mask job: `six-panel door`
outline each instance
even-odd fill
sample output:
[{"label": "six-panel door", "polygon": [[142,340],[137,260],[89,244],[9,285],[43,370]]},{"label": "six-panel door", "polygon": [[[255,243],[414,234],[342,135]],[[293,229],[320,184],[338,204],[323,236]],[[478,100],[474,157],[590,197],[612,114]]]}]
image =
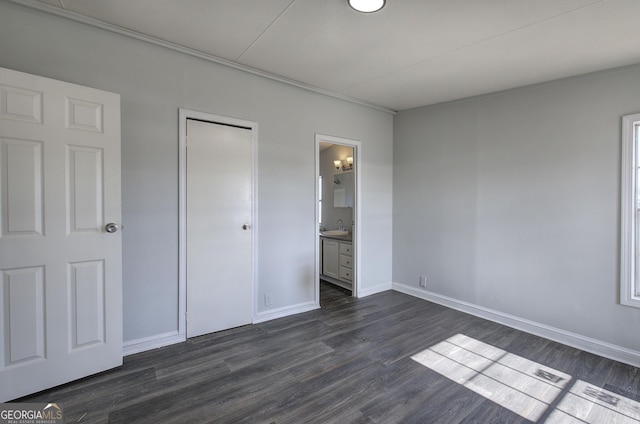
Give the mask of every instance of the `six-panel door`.
[{"label": "six-panel door", "polygon": [[0,68],[0,378],[0,401],[12,399],[114,367],[122,364],[122,303],[121,232],[107,233],[104,229],[109,222],[121,224],[120,165],[120,100],[118,95],[111,93]]}]

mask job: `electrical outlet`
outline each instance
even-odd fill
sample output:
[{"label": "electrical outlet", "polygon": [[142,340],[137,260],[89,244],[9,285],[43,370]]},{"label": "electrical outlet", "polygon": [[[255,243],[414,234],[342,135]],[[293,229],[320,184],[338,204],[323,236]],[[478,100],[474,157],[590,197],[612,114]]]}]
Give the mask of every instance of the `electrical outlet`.
[{"label": "electrical outlet", "polygon": [[268,293],[264,295],[264,302],[266,307],[271,307],[272,305],[272,300],[271,295],[272,294]]},{"label": "electrical outlet", "polygon": [[419,283],[420,287],[426,288],[427,286],[427,280],[426,276],[420,276],[420,280]]}]

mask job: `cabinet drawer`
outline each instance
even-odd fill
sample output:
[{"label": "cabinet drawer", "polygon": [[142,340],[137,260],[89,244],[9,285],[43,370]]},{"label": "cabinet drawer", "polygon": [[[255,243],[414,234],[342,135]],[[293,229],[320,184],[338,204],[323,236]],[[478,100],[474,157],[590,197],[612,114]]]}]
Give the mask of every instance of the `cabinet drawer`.
[{"label": "cabinet drawer", "polygon": [[351,282],[353,277],[353,271],[352,269],[341,266],[339,272],[339,279]]},{"label": "cabinet drawer", "polygon": [[339,262],[340,266],[351,269],[353,268],[352,264],[353,260],[352,256],[349,256],[342,254],[340,256]]},{"label": "cabinet drawer", "polygon": [[340,254],[352,256],[352,244],[348,243],[345,243],[341,242],[339,248]]}]

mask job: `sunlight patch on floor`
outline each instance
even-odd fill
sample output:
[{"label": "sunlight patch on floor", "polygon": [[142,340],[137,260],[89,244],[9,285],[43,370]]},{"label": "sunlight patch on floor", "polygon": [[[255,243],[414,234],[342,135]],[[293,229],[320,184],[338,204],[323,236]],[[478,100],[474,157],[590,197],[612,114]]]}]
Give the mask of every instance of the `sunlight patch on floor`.
[{"label": "sunlight patch on floor", "polygon": [[413,356],[412,359],[425,366],[531,421],[537,421],[570,380],[571,376],[502,350],[464,335],[458,334]]},{"label": "sunlight patch on floor", "polygon": [[640,423],[640,403],[589,384],[580,380],[573,382],[571,376],[556,370],[461,334],[458,334],[450,338],[412,356],[413,360],[463,386],[506,408],[532,422],[538,422],[551,404],[557,402],[556,406],[544,421],[547,424],[599,423]]},{"label": "sunlight patch on floor", "polygon": [[549,424],[596,423],[627,423],[634,424],[640,422],[640,403],[606,390],[591,385],[583,381],[578,380],[557,406],[544,423]]}]

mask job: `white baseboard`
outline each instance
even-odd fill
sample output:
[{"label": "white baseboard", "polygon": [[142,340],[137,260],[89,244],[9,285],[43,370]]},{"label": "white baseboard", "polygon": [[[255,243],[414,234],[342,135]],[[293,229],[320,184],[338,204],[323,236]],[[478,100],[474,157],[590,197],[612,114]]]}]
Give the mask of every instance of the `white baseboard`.
[{"label": "white baseboard", "polygon": [[463,301],[399,283],[393,283],[394,290],[479,317],[554,341],[588,352],[624,363],[640,368],[640,352],[632,350],[605,342],[514,316]]},{"label": "white baseboard", "polygon": [[186,341],[186,334],[181,334],[177,331],[173,332],[170,332],[124,342],[123,347],[123,355],[126,356],[174,344]]},{"label": "white baseboard", "polygon": [[[170,345],[186,341],[186,335],[178,332],[179,331],[170,332],[124,342],[123,347],[123,355],[126,356]],[[314,302],[310,302],[302,304],[275,309],[259,313],[255,316],[252,323],[256,324],[274,319],[318,309],[319,305]]]},{"label": "white baseboard", "polygon": [[253,319],[253,323],[255,324],[279,318],[285,317],[291,315],[302,313],[314,310],[320,308],[319,304],[315,302],[308,302],[306,303],[273,309],[261,312],[256,313]]},{"label": "white baseboard", "polygon": [[373,287],[361,288],[357,291],[357,297],[360,298],[366,297],[374,294],[394,289],[393,288],[393,284],[391,282],[379,285]]}]

